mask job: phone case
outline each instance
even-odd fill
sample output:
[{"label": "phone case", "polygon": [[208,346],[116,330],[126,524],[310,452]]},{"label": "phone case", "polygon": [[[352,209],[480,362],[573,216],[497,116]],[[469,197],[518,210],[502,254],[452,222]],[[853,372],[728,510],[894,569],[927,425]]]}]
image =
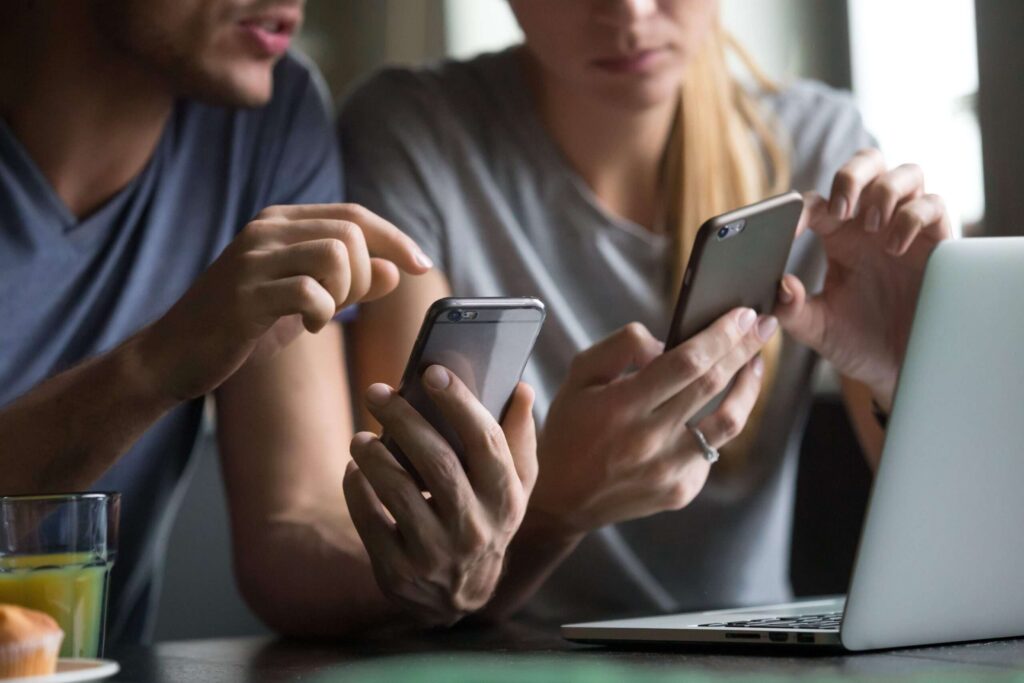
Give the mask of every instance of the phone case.
[{"label": "phone case", "polygon": [[[414,407],[452,447],[461,461],[464,457],[463,446],[456,433],[427,394],[420,383],[421,374],[432,364],[440,364],[455,373],[499,423],[503,417],[512,393],[522,374],[546,315],[544,304],[536,298],[445,298],[435,302],[427,312],[405,369],[398,393]],[[424,483],[397,443],[386,434],[381,438],[394,456],[423,488]]]},{"label": "phone case", "polygon": [[[737,307],[750,307],[760,315],[773,311],[779,283],[783,275],[803,207],[803,198],[798,192],[789,192],[710,219],[703,224],[697,234],[684,275],[680,293],[666,342],[666,350],[673,348],[703,330],[728,311]],[[692,424],[717,408],[728,388],[691,419]],[[720,239],[720,231],[739,222],[745,222],[741,232]]]}]

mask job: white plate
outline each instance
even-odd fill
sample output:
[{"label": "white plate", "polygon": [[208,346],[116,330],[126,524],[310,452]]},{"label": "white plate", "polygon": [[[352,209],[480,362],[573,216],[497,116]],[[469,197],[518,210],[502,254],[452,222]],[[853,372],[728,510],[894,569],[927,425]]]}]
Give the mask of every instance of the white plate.
[{"label": "white plate", "polygon": [[59,658],[57,664],[56,673],[49,675],[2,679],[2,683],[68,683],[97,680],[109,677],[119,672],[120,668],[117,662],[109,660],[74,658]]}]

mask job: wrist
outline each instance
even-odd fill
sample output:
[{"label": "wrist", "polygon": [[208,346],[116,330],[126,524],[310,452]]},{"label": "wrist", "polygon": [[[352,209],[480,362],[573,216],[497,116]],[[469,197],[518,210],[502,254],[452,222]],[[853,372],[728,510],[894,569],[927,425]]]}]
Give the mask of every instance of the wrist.
[{"label": "wrist", "polygon": [[555,547],[574,548],[585,537],[585,532],[569,522],[564,516],[541,508],[531,502],[528,507],[519,531],[518,535],[529,538],[532,544],[537,544]]}]

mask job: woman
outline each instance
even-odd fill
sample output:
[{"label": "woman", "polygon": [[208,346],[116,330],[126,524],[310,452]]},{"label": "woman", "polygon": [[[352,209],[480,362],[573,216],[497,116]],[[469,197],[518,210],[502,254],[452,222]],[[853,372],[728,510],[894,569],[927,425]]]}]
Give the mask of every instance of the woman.
[{"label": "woman", "polygon": [[[384,378],[396,382],[424,309],[440,295],[532,294],[547,301],[550,316],[524,379],[536,388],[539,476],[522,525],[509,550],[509,565],[491,601],[487,609],[501,615],[527,604],[535,614],[562,619],[781,601],[788,597],[787,565],[796,454],[810,393],[809,380],[817,352],[843,373],[848,402],[872,458],[878,458],[879,427],[870,422],[872,406],[888,409],[926,257],[950,229],[941,199],[923,193],[922,173],[914,165],[887,170],[848,97],[811,82],[775,89],[749,64],[757,86],[742,86],[726,67],[727,48],[735,48],[721,28],[715,0],[510,0],[526,44],[505,52],[423,71],[390,70],[379,75],[351,96],[340,121],[350,197],[392,220],[411,235],[440,267],[425,276],[404,279],[393,297],[366,307],[353,328],[357,387]],[[802,233],[794,244],[775,317],[736,310],[668,354],[661,345],[694,232],[703,219],[791,187],[807,192]],[[737,381],[719,409],[690,430],[685,422],[735,376]],[[712,470],[700,437],[724,453]],[[348,503],[356,513],[373,497]],[[373,530],[359,529],[369,546]],[[381,481],[376,493],[393,495]],[[815,298],[805,293],[825,282]],[[778,321],[789,335],[779,340]],[[476,524],[468,509],[463,524]]]}]

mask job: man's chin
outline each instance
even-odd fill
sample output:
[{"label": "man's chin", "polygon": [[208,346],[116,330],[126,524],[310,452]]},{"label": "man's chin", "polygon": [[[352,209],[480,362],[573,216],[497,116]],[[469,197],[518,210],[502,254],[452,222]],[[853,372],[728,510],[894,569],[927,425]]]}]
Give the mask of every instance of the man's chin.
[{"label": "man's chin", "polygon": [[260,72],[228,75],[203,79],[200,83],[193,82],[182,95],[213,105],[248,108],[256,108],[266,105],[271,99],[273,92],[273,78],[271,70],[264,68]]}]

